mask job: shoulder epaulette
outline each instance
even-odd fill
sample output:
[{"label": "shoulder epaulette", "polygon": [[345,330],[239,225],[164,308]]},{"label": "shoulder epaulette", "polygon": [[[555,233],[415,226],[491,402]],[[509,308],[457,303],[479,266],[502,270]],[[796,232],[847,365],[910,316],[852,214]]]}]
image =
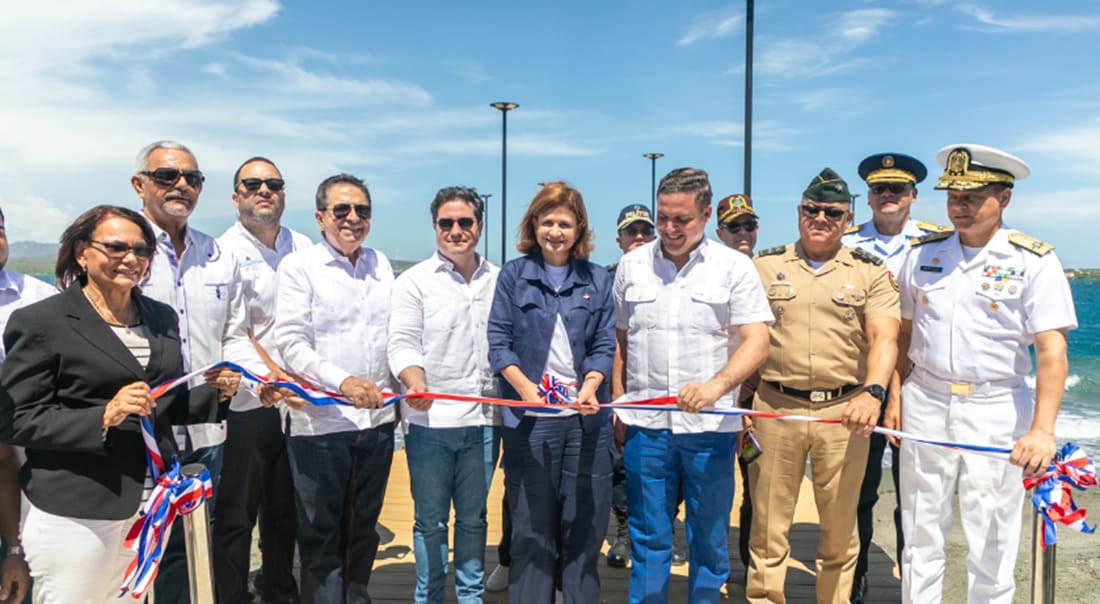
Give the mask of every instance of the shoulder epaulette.
[{"label": "shoulder epaulette", "polygon": [[881,258],[861,248],[850,248],[851,250],[852,256],[860,260],[876,265],[881,265],[885,262]]},{"label": "shoulder epaulette", "polygon": [[918,228],[924,231],[932,233],[949,233],[954,231],[953,227],[925,221],[922,221],[917,224]]},{"label": "shoulder epaulette", "polygon": [[845,235],[855,233],[861,230],[861,225],[852,225],[845,229],[844,233]]},{"label": "shoulder epaulette", "polygon": [[1009,242],[1016,246],[1027,250],[1039,256],[1043,256],[1053,250],[1054,246],[1041,241],[1021,232],[1013,232],[1008,236]]},{"label": "shoulder epaulette", "polygon": [[930,233],[920,237],[915,237],[910,239],[910,246],[914,247],[933,242],[944,240],[952,236],[954,230]]},{"label": "shoulder epaulette", "polygon": [[786,251],[787,245],[782,245],[765,249],[757,253],[757,257],[761,257],[782,254]]}]

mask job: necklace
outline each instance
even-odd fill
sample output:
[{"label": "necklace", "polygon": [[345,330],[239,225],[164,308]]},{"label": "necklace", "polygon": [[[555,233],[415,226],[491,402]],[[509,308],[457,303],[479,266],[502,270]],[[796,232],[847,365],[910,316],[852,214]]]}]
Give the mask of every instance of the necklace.
[{"label": "necklace", "polygon": [[[137,321],[129,324],[123,322],[112,312],[104,308],[90,295],[86,289],[82,289],[83,294],[99,315],[104,322],[109,326],[124,329],[126,334],[132,334],[131,328],[141,325],[140,316]],[[131,303],[127,309],[132,311],[133,307]]]}]

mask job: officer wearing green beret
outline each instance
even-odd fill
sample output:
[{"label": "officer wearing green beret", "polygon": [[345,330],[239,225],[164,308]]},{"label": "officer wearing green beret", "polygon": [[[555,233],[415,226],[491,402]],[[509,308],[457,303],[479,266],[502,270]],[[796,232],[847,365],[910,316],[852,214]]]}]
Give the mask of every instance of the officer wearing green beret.
[{"label": "officer wearing green beret", "polygon": [[842,425],[769,420],[753,422],[763,453],[749,469],[754,518],[750,536],[750,566],[746,594],[750,602],[784,602],[784,587],[790,550],[788,536],[808,454],[810,459],[821,532],[818,549],[816,588],[818,602],[848,603],[859,546],[856,529],[857,494],[863,478],[868,452],[868,436],[876,424],[896,360],[900,315],[897,289],[882,260],[862,250],[842,247],[841,238],[852,217],[850,189],[836,172],[826,167],[807,187],[798,206],[799,241],[760,252],[754,260],[776,321],[770,328],[769,357],[760,370],[760,387],[753,402],[755,410],[841,420]]}]

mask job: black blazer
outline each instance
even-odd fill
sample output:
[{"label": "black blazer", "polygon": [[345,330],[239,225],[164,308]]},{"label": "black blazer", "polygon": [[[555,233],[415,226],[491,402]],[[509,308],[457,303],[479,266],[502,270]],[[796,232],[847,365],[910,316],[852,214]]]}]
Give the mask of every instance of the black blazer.
[{"label": "black blazer", "polygon": [[[0,425],[9,427],[4,439],[26,448],[27,462],[20,474],[24,492],[35,506],[52,514],[86,519],[119,520],[130,518],[138,509],[147,471],[146,456],[137,416],[130,416],[102,437],[102,418],[105,405],[124,385],[141,380],[153,386],[183,374],[177,316],[171,307],[133,292],[137,307],[151,344],[148,368],[143,368],[85,298],[77,282],[59,294],[13,312],[3,337],[7,355],[0,370]],[[184,385],[158,400],[152,417],[160,450],[167,464],[176,450],[170,425],[216,421],[219,413],[217,390],[204,384],[189,391]]]}]

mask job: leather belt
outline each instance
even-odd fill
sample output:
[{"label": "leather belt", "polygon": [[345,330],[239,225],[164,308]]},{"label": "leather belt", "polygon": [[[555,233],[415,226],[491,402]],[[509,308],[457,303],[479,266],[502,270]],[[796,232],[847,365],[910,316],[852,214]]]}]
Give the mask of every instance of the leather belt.
[{"label": "leather belt", "polygon": [[764,383],[770,387],[786,395],[816,403],[827,402],[841,397],[861,387],[860,384],[845,385],[835,389],[829,390],[800,390],[786,387],[777,382],[765,381]]}]

